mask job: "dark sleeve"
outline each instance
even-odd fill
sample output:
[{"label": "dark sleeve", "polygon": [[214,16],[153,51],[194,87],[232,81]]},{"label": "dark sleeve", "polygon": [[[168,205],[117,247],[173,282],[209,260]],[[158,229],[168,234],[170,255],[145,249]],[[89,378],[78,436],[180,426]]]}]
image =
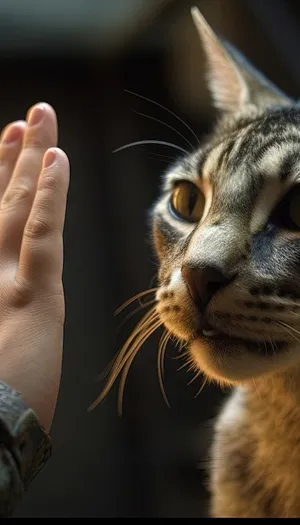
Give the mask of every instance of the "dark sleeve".
[{"label": "dark sleeve", "polygon": [[42,468],[51,455],[51,439],[40,424],[36,415],[24,402],[19,394],[7,385],[0,381],[0,517],[10,517],[15,509],[23,494],[28,488],[31,482]]}]

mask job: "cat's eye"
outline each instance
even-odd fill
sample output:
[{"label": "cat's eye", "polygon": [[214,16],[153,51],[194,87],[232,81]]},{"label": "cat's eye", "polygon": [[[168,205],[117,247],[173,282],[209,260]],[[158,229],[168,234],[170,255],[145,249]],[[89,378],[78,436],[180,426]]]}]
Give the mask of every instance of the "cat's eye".
[{"label": "cat's eye", "polygon": [[197,222],[201,219],[204,209],[205,199],[203,194],[198,187],[190,182],[184,181],[177,184],[173,192],[171,197],[170,204],[171,211],[177,218],[193,223]]}]

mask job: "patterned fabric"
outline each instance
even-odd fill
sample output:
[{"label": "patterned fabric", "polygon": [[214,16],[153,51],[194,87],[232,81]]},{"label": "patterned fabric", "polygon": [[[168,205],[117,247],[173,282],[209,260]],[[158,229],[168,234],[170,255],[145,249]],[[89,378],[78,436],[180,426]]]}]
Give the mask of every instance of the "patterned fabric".
[{"label": "patterned fabric", "polygon": [[29,409],[18,393],[4,383],[0,381],[0,517],[10,517],[12,514],[22,495],[50,457],[52,451],[50,438],[46,433],[40,424],[33,410]]}]

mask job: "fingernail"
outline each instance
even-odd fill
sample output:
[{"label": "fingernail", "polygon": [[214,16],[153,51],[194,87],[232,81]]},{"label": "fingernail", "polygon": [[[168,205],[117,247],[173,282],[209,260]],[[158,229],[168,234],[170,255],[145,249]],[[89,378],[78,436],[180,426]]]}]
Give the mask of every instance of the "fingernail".
[{"label": "fingernail", "polygon": [[45,112],[43,105],[37,105],[39,106],[35,106],[30,113],[28,120],[29,127],[30,126],[35,126],[41,122],[44,116],[44,112]]},{"label": "fingernail", "polygon": [[47,151],[44,160],[44,168],[47,168],[51,166],[54,162],[56,158],[56,153],[55,149],[52,149]]},{"label": "fingernail", "polygon": [[3,139],[2,137],[2,142],[8,144],[12,144],[10,143],[17,142],[21,137],[21,130],[20,126],[15,125],[8,128],[4,134]]}]

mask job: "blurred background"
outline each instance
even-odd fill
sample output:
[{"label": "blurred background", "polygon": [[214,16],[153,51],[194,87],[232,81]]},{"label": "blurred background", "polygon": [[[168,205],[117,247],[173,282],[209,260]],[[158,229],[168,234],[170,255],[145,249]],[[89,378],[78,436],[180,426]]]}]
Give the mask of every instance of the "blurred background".
[{"label": "blurred background", "polygon": [[[113,150],[129,142],[147,140],[163,140],[186,148],[186,143],[179,133],[195,146],[195,139],[189,127],[200,137],[211,127],[214,118],[205,84],[202,50],[190,17],[191,0],[0,0],[0,9],[1,127],[14,119],[22,118],[33,103],[43,100],[53,105],[58,113],[60,138],[59,145],[69,154],[72,170],[65,235],[65,263],[64,276],[67,310],[62,384],[52,433],[53,457],[35,481],[16,512],[15,517],[205,517],[208,511],[205,465],[211,436],[211,422],[227,394],[212,386],[206,386],[195,399],[202,380],[187,385],[191,378],[186,369],[177,370],[183,362],[177,359],[178,350],[169,344],[166,361],[165,386],[171,407],[166,406],[158,385],[156,366],[156,353],[160,334],[153,336],[142,348],[130,372],[125,393],[123,418],[118,417],[116,402],[117,386],[99,407],[90,414],[86,410],[104,386],[99,378],[136,323],[132,318],[118,330],[127,315],[113,316],[116,307],[133,295],[152,286],[157,267],[149,236],[147,212],[157,195],[161,175],[176,157],[176,149],[151,144],[127,149],[113,155]],[[286,0],[194,0],[214,29],[235,45],[282,89],[297,98],[300,86],[300,3]],[[156,105],[124,91],[132,91],[157,102],[177,114],[187,125]]]}]

